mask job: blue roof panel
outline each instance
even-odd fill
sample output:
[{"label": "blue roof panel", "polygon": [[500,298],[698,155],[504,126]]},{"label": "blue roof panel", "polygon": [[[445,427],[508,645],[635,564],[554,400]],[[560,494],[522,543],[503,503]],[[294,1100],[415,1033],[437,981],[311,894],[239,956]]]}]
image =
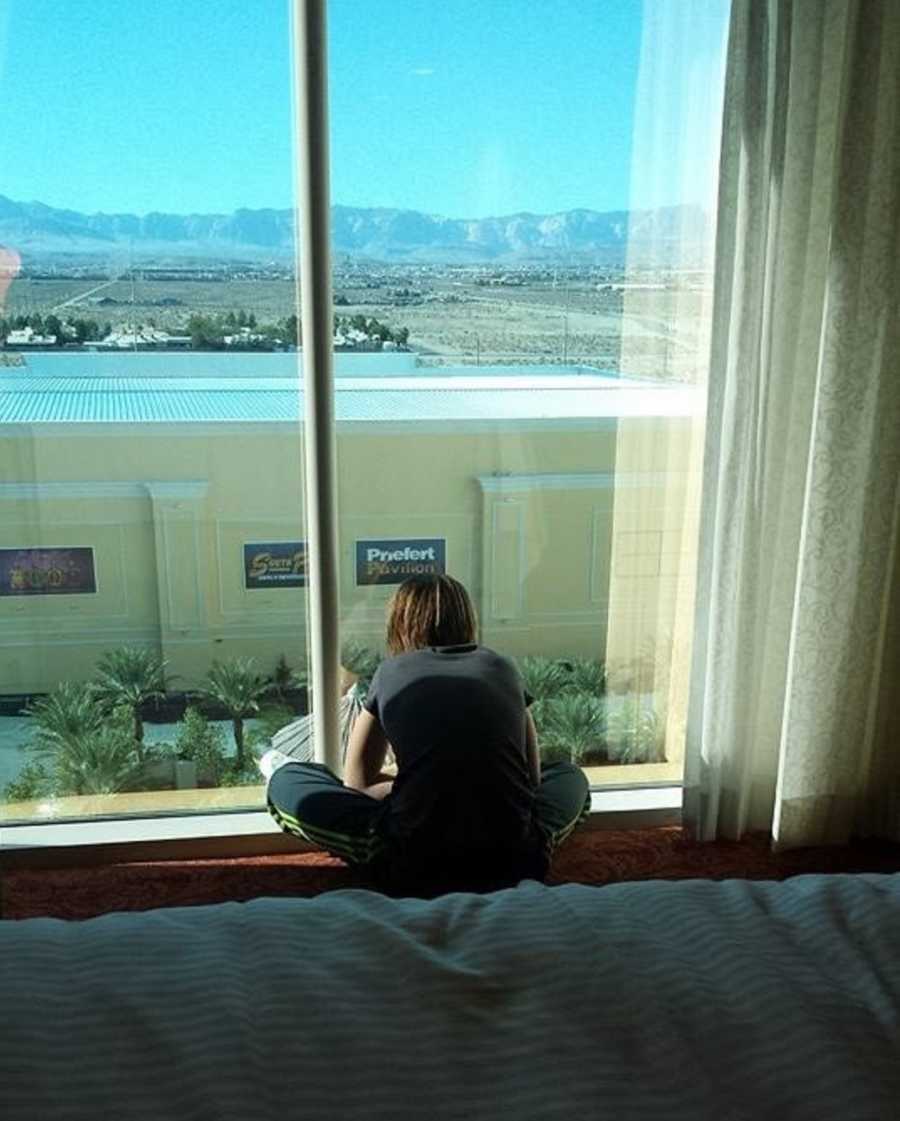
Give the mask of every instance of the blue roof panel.
[{"label": "blue roof panel", "polygon": [[[387,423],[433,421],[576,419],[628,416],[687,416],[695,412],[703,400],[694,386],[619,381],[599,376],[555,377],[518,375],[460,379],[429,377],[337,379],[334,387],[337,422]],[[219,423],[291,423],[303,416],[303,395],[292,378],[138,377],[38,376],[13,370],[0,372],[0,424],[75,423],[162,424]]]},{"label": "blue roof panel", "polygon": [[[27,366],[0,368],[0,424],[145,424],[149,425],[298,423],[303,414],[303,394],[297,384],[297,354],[263,355],[269,362],[248,355],[164,354],[71,355],[29,354]],[[583,367],[456,367],[424,371],[412,369],[408,361],[387,375],[347,362],[334,381],[337,423],[388,424],[422,421],[465,420],[497,421],[635,416],[689,416],[703,404],[696,387],[621,378]]]}]

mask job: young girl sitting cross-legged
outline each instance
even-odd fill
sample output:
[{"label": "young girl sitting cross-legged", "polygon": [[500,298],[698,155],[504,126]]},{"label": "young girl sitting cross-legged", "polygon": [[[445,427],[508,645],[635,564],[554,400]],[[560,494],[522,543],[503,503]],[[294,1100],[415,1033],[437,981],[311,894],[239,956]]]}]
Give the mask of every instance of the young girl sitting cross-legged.
[{"label": "young girl sitting cross-legged", "polygon": [[[553,852],[587,813],[591,804],[587,780],[579,768],[565,761],[541,767],[534,723],[528,708],[532,700],[513,661],[477,643],[477,618],[467,590],[449,575],[414,577],[400,585],[388,606],[387,657],[378,668],[348,741],[343,782],[321,763],[292,761],[274,751],[264,756],[260,766],[269,776],[268,807],[280,826],[354,865],[368,869],[373,886],[392,894],[430,898],[448,891],[487,891],[513,886],[524,878],[545,879]],[[382,773],[389,747],[397,760],[396,777]]]}]

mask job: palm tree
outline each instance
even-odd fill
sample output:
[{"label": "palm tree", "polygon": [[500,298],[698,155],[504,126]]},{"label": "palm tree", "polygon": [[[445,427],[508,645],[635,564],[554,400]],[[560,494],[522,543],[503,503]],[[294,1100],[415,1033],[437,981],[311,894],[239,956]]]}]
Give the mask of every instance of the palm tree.
[{"label": "palm tree", "polygon": [[138,762],[135,752],[136,745],[120,718],[108,716],[99,705],[92,685],[64,682],[59,683],[51,693],[32,704],[27,711],[38,725],[30,749],[52,768],[52,785],[55,792],[78,794],[111,793],[125,788],[137,774]]},{"label": "palm tree", "polygon": [[574,658],[566,663],[567,672],[565,676],[565,685],[567,690],[599,696],[606,692],[607,684],[607,677],[605,664],[601,661],[587,658]]},{"label": "palm tree", "polygon": [[132,738],[126,725],[107,724],[97,730],[71,740],[56,753],[55,764],[56,781],[59,791],[78,795],[115,793],[129,788],[142,769],[135,752],[136,742]]},{"label": "palm tree", "polygon": [[108,709],[122,707],[128,709],[132,716],[134,737],[140,761],[144,760],[141,707],[147,700],[164,695],[166,689],[165,670],[166,662],[153,650],[141,647],[121,647],[106,653],[96,665],[94,688],[95,694]]},{"label": "palm tree", "polygon": [[548,753],[553,753],[557,758],[564,751],[572,762],[581,763],[587,756],[602,749],[606,724],[606,711],[604,702],[598,698],[587,694],[565,694],[557,698],[543,701],[540,708],[539,743],[545,745]]},{"label": "palm tree", "polygon": [[653,707],[645,707],[636,699],[629,697],[624,700],[620,707],[609,714],[607,734],[609,757],[622,764],[657,762],[665,762],[665,742],[666,724],[665,713],[656,711]]},{"label": "palm tree", "polygon": [[305,688],[308,684],[308,675],[305,660],[295,669],[290,666],[284,654],[281,653],[270,679],[274,691],[280,701],[284,702],[288,691]]},{"label": "palm tree", "polygon": [[571,761],[571,752],[567,743],[563,742],[560,734],[552,719],[554,700],[546,698],[537,698],[530,709],[537,731],[540,759],[543,764],[550,764],[559,761]]},{"label": "palm tree", "polygon": [[259,701],[271,688],[271,684],[257,669],[257,664],[254,659],[237,657],[223,663],[214,661],[208,674],[203,692],[227,710],[232,720],[236,752],[236,767],[241,771],[245,765],[243,720],[259,712]]},{"label": "palm tree", "polygon": [[556,659],[536,656],[527,656],[517,660],[526,690],[536,699],[544,699],[556,696],[562,691],[566,680],[566,671],[562,662]]},{"label": "palm tree", "polygon": [[101,727],[103,715],[90,685],[62,681],[46,696],[32,703],[25,712],[36,721],[37,729],[34,750],[43,756],[55,758],[57,752],[76,740],[97,732]]}]

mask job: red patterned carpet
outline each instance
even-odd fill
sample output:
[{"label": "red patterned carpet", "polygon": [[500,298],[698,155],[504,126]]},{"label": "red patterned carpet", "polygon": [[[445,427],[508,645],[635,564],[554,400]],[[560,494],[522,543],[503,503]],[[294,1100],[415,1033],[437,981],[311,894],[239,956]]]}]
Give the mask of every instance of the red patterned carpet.
[{"label": "red patterned carpet", "polygon": [[[329,890],[366,886],[353,872],[328,855],[305,853],[297,855],[135,863],[77,868],[10,871],[3,876],[0,913],[5,920],[43,916],[82,920],[105,912],[241,901],[263,896],[310,896]],[[880,842],[857,842],[847,846],[796,850],[776,856],[769,851],[769,839],[760,833],[737,843],[698,844],[687,839],[677,826],[627,831],[585,831],[571,838],[558,854],[548,884],[573,882],[594,885],[633,880],[703,878],[781,879],[803,873],[874,872],[900,872],[900,845]]]}]

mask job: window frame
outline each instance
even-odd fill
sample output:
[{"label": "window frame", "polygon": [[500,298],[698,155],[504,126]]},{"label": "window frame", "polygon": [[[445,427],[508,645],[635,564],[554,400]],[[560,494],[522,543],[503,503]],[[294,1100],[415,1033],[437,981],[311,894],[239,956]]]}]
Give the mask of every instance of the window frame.
[{"label": "window frame", "polygon": [[[0,848],[4,869],[78,866],[148,861],[229,858],[310,853],[322,851],[292,835],[283,834],[267,812],[261,811],[220,811],[215,813],[76,821],[6,826]],[[583,827],[589,830],[634,829],[681,825],[682,815],[682,786],[668,783],[591,790],[591,812]]]}]

